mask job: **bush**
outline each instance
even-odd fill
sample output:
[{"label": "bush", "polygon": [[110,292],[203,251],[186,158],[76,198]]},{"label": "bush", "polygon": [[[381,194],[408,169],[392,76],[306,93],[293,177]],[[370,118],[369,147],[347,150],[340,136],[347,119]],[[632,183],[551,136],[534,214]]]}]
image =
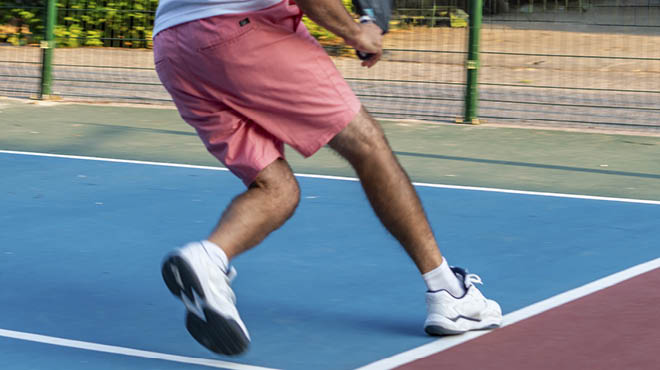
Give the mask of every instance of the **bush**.
[{"label": "bush", "polygon": [[[100,46],[117,47],[134,47],[151,48],[153,22],[158,0],[57,0],[57,19],[54,33],[58,47]],[[44,37],[46,0],[22,0],[4,1],[0,0],[0,41],[8,42],[15,45],[38,44]],[[325,45],[338,45],[343,42],[340,38],[304,17],[303,21],[312,35]],[[351,0],[342,0],[345,6],[352,11],[353,9]]]},{"label": "bush", "polygon": [[[56,41],[60,47],[95,46],[140,47],[151,47],[151,31],[153,27],[153,21],[158,0],[57,0],[57,18],[55,32]],[[45,12],[46,1],[13,0],[13,2],[5,1],[0,1],[0,25],[4,25],[0,34],[0,41],[9,42],[16,45],[39,43],[44,38]]]},{"label": "bush", "polygon": [[39,42],[43,33],[43,23],[44,5],[43,1],[28,1],[16,0],[12,2],[4,1],[0,1],[0,42],[8,42],[14,45],[23,45]]}]

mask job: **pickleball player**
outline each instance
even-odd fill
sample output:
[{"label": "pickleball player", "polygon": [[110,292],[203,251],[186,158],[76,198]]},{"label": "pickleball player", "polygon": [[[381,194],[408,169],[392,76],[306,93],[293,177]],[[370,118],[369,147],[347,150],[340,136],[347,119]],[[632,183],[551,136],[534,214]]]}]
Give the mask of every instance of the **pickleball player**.
[{"label": "pickleball player", "polygon": [[451,267],[441,254],[415,189],[394,155],[380,126],[364,108],[322,47],[310,34],[301,20],[303,14],[343,39],[346,44],[373,56],[361,63],[365,67],[375,66],[382,54],[382,30],[372,22],[357,23],[339,0],[201,0],[160,0],[154,27],[154,55],[156,70],[163,85],[171,95],[182,119],[194,128],[209,152],[246,184],[246,190],[234,198],[223,212],[217,225],[204,240],[191,242],[167,255],[162,266],[163,277],[169,290],[182,301],[187,311],[186,326],[191,335],[208,349],[219,354],[234,355],[244,352],[250,343],[249,333],[236,308],[234,291],[229,287],[236,271],[229,263],[234,257],[258,244],[293,215],[300,198],[299,185],[285,157],[284,143],[308,158],[326,144],[348,161],[354,169],[375,212],[385,227],[401,244],[418,268],[427,286],[426,299],[429,313],[423,327],[429,335],[443,335],[496,327],[501,324],[501,310],[497,303],[484,297],[475,285],[480,279],[460,268]]}]

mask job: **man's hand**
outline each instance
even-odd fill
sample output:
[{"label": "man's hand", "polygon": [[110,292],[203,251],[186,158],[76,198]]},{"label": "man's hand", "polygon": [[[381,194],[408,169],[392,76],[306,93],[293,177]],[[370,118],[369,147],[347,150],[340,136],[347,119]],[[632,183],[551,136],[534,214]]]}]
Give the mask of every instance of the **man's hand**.
[{"label": "man's hand", "polygon": [[374,54],[372,57],[362,62],[362,66],[371,67],[379,60],[382,55],[382,30],[375,24],[371,22],[365,23],[356,23],[340,0],[296,0],[297,5],[308,17],[319,25],[323,27],[344,39],[347,44],[362,52]]},{"label": "man's hand", "polygon": [[371,57],[363,61],[361,65],[369,68],[376,64],[380,59],[382,55],[382,31],[374,22],[365,22],[359,24],[360,32],[345,38],[346,44],[352,46],[357,50],[371,55]]}]

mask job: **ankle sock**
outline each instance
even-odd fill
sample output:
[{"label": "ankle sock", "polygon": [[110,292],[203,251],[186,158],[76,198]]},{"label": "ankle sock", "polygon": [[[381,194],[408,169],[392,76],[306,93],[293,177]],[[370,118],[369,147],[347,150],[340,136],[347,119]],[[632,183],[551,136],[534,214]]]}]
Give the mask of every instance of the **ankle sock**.
[{"label": "ankle sock", "polygon": [[207,253],[212,261],[217,265],[225,272],[227,272],[229,264],[228,258],[223,250],[216,244],[207,240],[200,241],[200,243]]},{"label": "ankle sock", "polygon": [[462,297],[465,292],[464,285],[450,268],[447,261],[444,257],[442,264],[438,267],[422,275],[423,278],[426,283],[428,290],[432,292],[441,290],[445,290],[455,297]]}]

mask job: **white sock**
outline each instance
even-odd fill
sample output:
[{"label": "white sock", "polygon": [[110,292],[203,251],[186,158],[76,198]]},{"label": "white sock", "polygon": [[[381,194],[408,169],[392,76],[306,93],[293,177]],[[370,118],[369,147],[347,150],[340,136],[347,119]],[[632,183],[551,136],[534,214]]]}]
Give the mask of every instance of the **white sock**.
[{"label": "white sock", "polygon": [[219,266],[223,271],[227,272],[229,264],[228,258],[223,250],[216,244],[207,240],[203,240],[200,245],[202,245],[213,262]]},{"label": "white sock", "polygon": [[462,297],[465,292],[464,285],[459,280],[455,273],[451,270],[447,261],[444,257],[442,264],[438,267],[422,275],[422,276],[426,283],[428,290],[432,292],[441,290],[445,290],[455,297]]}]

